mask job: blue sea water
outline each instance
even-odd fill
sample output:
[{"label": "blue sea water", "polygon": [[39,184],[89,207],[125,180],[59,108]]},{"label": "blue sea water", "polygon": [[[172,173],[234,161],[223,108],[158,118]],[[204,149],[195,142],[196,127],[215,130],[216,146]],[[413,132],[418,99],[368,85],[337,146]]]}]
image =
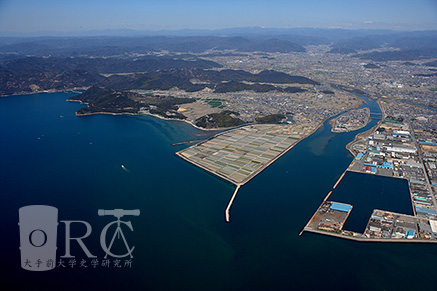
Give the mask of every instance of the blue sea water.
[{"label": "blue sea water", "polygon": [[[343,202],[353,205],[353,209],[344,226],[344,229],[364,233],[368,221],[374,209],[386,210],[410,215],[414,215],[408,186],[407,180],[377,176],[367,174],[351,172],[347,172],[338,187],[334,190],[329,199],[334,201]],[[360,195],[355,195],[356,191]]]},{"label": "blue sea water", "polygon": [[[344,146],[358,133],[373,126],[378,119],[379,109],[374,101],[367,100],[374,120],[361,131],[337,134],[331,132],[327,122],[318,130],[241,188],[231,210],[231,223],[224,223],[224,210],[234,190],[234,186],[178,158],[175,152],[189,145],[171,146],[176,142],[206,138],[214,134],[198,130],[183,122],[162,120],[152,117],[97,115],[77,118],[73,113],[83,105],[64,101],[73,93],[55,93],[0,98],[0,150],[2,158],[0,165],[0,217],[2,221],[2,285],[11,290],[91,289],[96,290],[362,290],[436,290],[434,282],[437,254],[436,245],[382,244],[366,244],[306,233],[299,238],[300,231],[353,158]],[[135,246],[132,268],[96,267],[58,267],[48,272],[29,272],[20,267],[18,208],[34,204],[50,205],[59,209],[59,220],[82,220],[90,223],[94,231],[84,241],[93,254],[102,260],[104,255],[99,243],[100,230],[115,218],[97,216],[97,209],[141,209],[141,216],[122,218],[132,222],[134,233],[124,228],[128,242]],[[390,205],[374,203],[378,199],[369,199],[369,188],[362,187],[361,180],[347,174],[330,199],[353,204],[350,228],[360,227],[360,219],[368,209]],[[377,181],[371,176],[366,176],[375,191],[399,193],[403,198],[392,205],[399,211],[411,209],[411,202],[402,195],[408,194],[405,183]],[[58,228],[58,256],[65,253],[65,233],[61,222]],[[86,257],[77,244],[71,243],[77,262]],[[73,235],[84,235],[83,228]],[[354,219],[354,210],[361,214]]]}]

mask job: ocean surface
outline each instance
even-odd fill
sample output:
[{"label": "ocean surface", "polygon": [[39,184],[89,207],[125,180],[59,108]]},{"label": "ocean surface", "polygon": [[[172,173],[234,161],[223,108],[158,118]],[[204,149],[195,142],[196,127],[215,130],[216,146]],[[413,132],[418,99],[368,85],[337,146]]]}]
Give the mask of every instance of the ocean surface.
[{"label": "ocean surface", "polygon": [[[173,143],[207,138],[216,133],[200,131],[183,122],[161,120],[153,117],[98,115],[77,118],[73,113],[83,105],[64,101],[74,93],[54,93],[0,98],[0,201],[2,268],[1,285],[10,290],[265,290],[436,290],[437,249],[435,245],[380,243],[361,243],[308,233],[297,236],[354,157],[344,148],[355,135],[372,127],[381,116],[375,101],[365,99],[372,112],[372,121],[363,129],[348,133],[332,133],[328,122],[241,188],[231,209],[231,223],[224,223],[224,210],[236,187],[176,157],[175,152],[189,145],[172,146]],[[140,216],[123,216],[122,221],[131,221],[134,232],[122,224],[122,230],[130,247],[135,246],[130,268],[122,257],[119,268],[114,265],[93,267],[76,241],[71,241],[71,253],[75,255],[76,265],[69,265],[69,259],[64,259],[65,267],[60,266],[51,271],[35,272],[23,270],[20,265],[20,238],[18,209],[27,205],[50,205],[59,209],[58,220],[87,221],[92,227],[92,233],[82,240],[90,251],[102,263],[105,254],[100,245],[100,234],[105,225],[115,220],[114,216],[97,216],[97,209],[140,209]],[[329,199],[352,204],[354,208],[345,229],[362,231],[373,207],[411,214],[411,204],[406,181],[352,173],[348,173]],[[65,252],[65,223],[58,224],[57,261]],[[82,237],[86,230],[82,223],[77,223],[71,237]],[[114,253],[122,254],[126,252],[118,239],[114,246]],[[87,267],[78,263],[84,259]],[[116,229],[109,229],[110,236]]]}]

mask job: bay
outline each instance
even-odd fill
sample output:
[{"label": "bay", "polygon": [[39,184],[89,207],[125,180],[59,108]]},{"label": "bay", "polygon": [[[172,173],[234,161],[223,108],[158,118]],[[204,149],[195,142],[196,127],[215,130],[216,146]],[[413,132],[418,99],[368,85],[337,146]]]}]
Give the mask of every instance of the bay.
[{"label": "bay", "polygon": [[[1,155],[0,215],[3,223],[1,246],[3,253],[4,284],[19,289],[31,289],[180,290],[264,290],[268,289],[323,290],[415,290],[420,279],[420,290],[434,290],[434,271],[437,253],[434,245],[382,244],[366,244],[306,233],[299,238],[300,231],[353,158],[344,147],[357,133],[371,128],[377,121],[377,104],[369,99],[367,106],[371,107],[373,119],[369,125],[359,131],[337,134],[330,132],[328,121],[318,130],[241,188],[231,210],[231,224],[224,223],[224,210],[235,187],[176,157],[174,153],[188,145],[171,146],[176,142],[206,138],[214,134],[198,130],[183,122],[161,120],[153,117],[97,115],[77,118],[73,113],[83,105],[64,101],[73,93],[53,93],[0,98],[0,149]],[[92,225],[93,231],[86,241],[91,252],[101,260],[104,254],[99,245],[100,230],[115,218],[97,216],[97,209],[141,209],[140,217],[122,217],[132,222],[134,232],[124,229],[128,241],[135,246],[132,268],[59,267],[47,272],[29,272],[20,268],[18,208],[35,204],[51,205],[59,208],[59,220],[84,220]],[[72,252],[77,253],[77,261],[86,258],[79,248],[72,246]],[[64,254],[63,240],[58,238],[58,255]],[[342,183],[338,187],[354,187],[353,183]],[[404,185],[395,185],[399,191],[405,191]],[[357,199],[371,207],[369,200]],[[58,227],[61,239],[64,235],[62,227]],[[359,192],[345,191],[357,196]]]}]

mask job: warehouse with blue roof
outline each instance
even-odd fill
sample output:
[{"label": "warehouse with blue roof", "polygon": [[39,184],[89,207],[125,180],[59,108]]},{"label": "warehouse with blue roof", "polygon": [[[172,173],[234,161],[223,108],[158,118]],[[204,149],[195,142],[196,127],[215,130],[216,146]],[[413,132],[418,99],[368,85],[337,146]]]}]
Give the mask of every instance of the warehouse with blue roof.
[{"label": "warehouse with blue roof", "polygon": [[361,160],[363,156],[363,153],[358,153],[356,157],[356,159]]},{"label": "warehouse with blue roof", "polygon": [[334,201],[330,207],[331,210],[335,210],[345,212],[349,212],[351,210],[352,206],[348,204],[341,203],[335,202]]},{"label": "warehouse with blue roof", "polygon": [[416,212],[417,212],[433,215],[437,215],[437,212],[435,210],[431,209],[429,209],[425,207],[417,206],[416,204],[415,208]]}]

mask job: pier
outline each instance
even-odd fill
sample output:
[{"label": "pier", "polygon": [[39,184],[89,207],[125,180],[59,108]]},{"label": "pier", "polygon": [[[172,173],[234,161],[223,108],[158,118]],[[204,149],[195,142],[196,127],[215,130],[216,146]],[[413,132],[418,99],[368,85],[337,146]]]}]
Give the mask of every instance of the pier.
[{"label": "pier", "polygon": [[241,185],[239,184],[238,184],[231,198],[225,211],[225,218],[226,222],[230,223],[230,209],[233,203],[238,191],[239,190]]}]

